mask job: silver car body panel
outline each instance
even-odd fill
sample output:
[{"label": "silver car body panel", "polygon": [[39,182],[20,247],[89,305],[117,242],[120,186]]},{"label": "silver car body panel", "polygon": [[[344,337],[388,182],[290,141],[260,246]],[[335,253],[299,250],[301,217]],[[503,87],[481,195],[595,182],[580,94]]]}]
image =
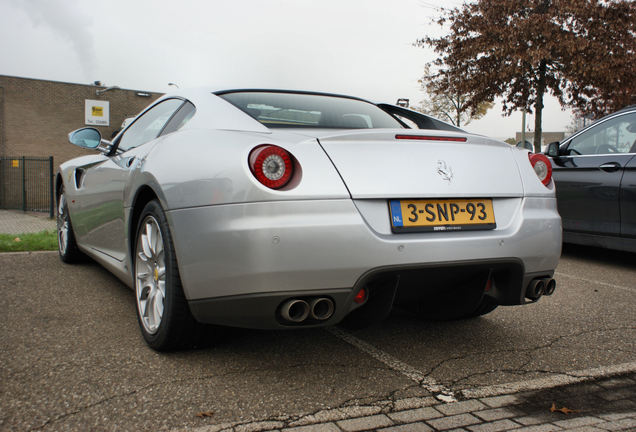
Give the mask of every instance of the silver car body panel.
[{"label": "silver car body panel", "polygon": [[[149,107],[171,97],[187,98],[196,108],[196,114],[178,131],[160,137],[131,150],[111,156],[100,154],[73,159],[61,165],[58,183],[62,181],[79,247],[132,287],[131,239],[136,229],[131,223],[136,201],[141,192],[151,190],[165,211],[169,222],[186,298],[195,300],[261,293],[316,290],[351,289],[362,276],[375,269],[395,265],[430,265],[453,262],[507,259],[521,261],[525,274],[554,274],[561,248],[561,226],[552,183],[545,187],[538,179],[528,160],[528,152],[488,138],[459,132],[404,129],[345,130],[322,129],[269,129],[207,89],[185,91],[161,98]],[[388,198],[452,198],[492,198],[497,226],[495,230],[393,234],[390,226]],[[298,162],[299,180],[282,190],[272,190],[259,183],[250,172],[247,159],[251,150],[261,144],[273,144],[288,150]],[[465,138],[467,142],[448,142],[436,140],[395,140],[397,134]]]},{"label": "silver car body panel", "polygon": [[361,214],[357,207],[364,208],[364,214],[373,214],[376,221],[383,218],[389,222],[388,205],[376,202],[338,200],[267,202],[201,207],[167,212],[171,225],[178,234],[174,239],[187,298],[193,299],[254,293],[342,288],[350,288],[367,272],[377,267],[442,262],[512,258],[522,259],[527,273],[550,272],[556,267],[561,248],[561,226],[555,200],[548,198],[495,199],[498,226],[497,230],[406,234],[389,234],[384,226],[376,231]]}]

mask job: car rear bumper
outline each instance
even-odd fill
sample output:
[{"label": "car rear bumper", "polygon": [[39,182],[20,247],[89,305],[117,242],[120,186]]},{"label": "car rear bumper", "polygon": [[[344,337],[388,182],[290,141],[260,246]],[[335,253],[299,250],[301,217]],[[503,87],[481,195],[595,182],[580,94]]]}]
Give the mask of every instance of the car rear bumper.
[{"label": "car rear bumper", "polygon": [[[385,201],[320,200],[250,203],[180,209],[167,212],[171,228],[185,294],[197,319],[207,322],[215,322],[213,311],[219,311],[219,305],[233,305],[226,310],[241,311],[241,301],[251,304],[254,298],[280,299],[295,295],[339,292],[338,298],[348,301],[365,278],[372,274],[407,269],[446,267],[451,270],[455,267],[471,265],[514,267],[514,276],[499,299],[501,304],[519,304],[523,302],[526,284],[535,276],[551,276],[557,264],[561,249],[561,223],[554,198],[528,198],[494,200],[497,226],[495,230],[390,234],[388,207]],[[227,324],[271,328],[277,326],[274,320],[267,324],[258,319],[246,319],[243,323],[232,320]],[[326,324],[340,320],[351,308],[342,306]]]}]

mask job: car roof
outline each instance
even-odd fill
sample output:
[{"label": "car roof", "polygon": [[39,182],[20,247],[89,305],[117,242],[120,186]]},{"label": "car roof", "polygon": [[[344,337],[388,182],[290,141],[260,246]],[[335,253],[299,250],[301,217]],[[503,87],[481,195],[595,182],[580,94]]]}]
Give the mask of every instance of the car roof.
[{"label": "car roof", "polygon": [[323,92],[302,90],[278,89],[249,88],[248,88],[243,89],[235,89],[214,91],[213,94],[220,96],[224,94],[233,93],[252,93],[256,92],[263,93],[276,93],[297,94],[314,95],[332,97],[337,97],[350,99],[357,100],[369,103],[376,104],[372,102],[358,97],[353,96],[334,93]]}]

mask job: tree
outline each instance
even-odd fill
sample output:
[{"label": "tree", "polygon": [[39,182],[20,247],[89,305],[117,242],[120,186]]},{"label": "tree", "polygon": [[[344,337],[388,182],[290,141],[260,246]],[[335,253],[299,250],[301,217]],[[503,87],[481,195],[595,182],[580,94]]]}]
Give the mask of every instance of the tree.
[{"label": "tree", "polygon": [[585,119],[587,118],[582,117],[575,113],[572,117],[569,125],[567,126],[566,126],[565,130],[568,134],[572,134],[580,130],[590,123],[590,120]]},{"label": "tree", "polygon": [[472,119],[478,119],[483,117],[494,104],[490,102],[482,102],[473,113],[468,104],[468,97],[460,93],[446,90],[439,92],[435,85],[435,81],[431,81],[430,66],[427,65],[425,69],[425,75],[419,82],[427,96],[415,109],[429,115],[448,121],[458,127],[469,124]]},{"label": "tree", "polygon": [[557,97],[562,105],[572,107],[579,112],[599,116],[636,101],[636,3],[630,0],[478,0],[458,8],[442,9],[442,15],[437,22],[441,25],[450,24],[450,34],[437,38],[425,37],[416,43],[431,46],[441,56],[432,63],[438,68],[430,83],[439,92],[457,92],[467,96],[467,105],[472,113],[476,113],[483,102],[491,102],[498,96],[503,97],[503,109],[506,116],[515,110],[524,108],[535,115],[534,151],[540,151],[543,99],[546,92]]}]

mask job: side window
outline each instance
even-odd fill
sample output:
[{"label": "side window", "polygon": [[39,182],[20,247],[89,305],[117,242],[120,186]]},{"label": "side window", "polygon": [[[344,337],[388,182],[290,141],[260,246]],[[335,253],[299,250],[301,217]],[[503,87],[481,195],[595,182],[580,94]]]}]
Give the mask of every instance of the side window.
[{"label": "side window", "polygon": [[157,137],[166,123],[177,109],[183,104],[183,101],[178,99],[169,99],[156,105],[135,121],[125,132],[119,141],[119,149],[126,151],[145,143]]},{"label": "side window", "polygon": [[573,139],[568,147],[568,153],[575,155],[587,155],[621,153],[629,153],[636,142],[636,113],[619,116],[604,122],[592,128]]},{"label": "side window", "polygon": [[194,114],[196,110],[194,105],[187,100],[168,122],[161,133],[162,136],[170,133],[175,131],[179,129],[183,126],[191,119]]}]

